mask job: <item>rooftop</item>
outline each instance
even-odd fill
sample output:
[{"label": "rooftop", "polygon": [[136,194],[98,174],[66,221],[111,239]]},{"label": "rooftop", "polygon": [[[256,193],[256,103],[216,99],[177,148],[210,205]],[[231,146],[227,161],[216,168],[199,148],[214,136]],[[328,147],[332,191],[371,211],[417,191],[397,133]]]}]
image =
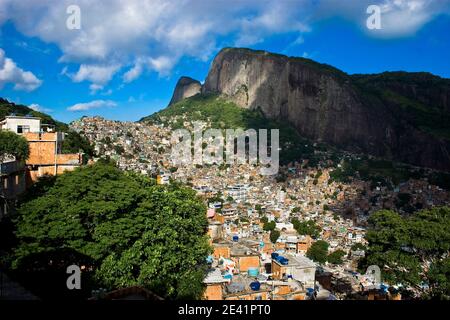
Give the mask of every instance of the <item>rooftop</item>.
[{"label": "rooftop", "polygon": [[[304,268],[314,268],[317,266],[316,265],[313,261],[308,258],[304,256],[296,256],[288,254],[283,254],[282,256],[289,260],[287,265],[282,265],[283,266],[295,267]],[[277,260],[273,259],[274,262],[281,265]]]}]

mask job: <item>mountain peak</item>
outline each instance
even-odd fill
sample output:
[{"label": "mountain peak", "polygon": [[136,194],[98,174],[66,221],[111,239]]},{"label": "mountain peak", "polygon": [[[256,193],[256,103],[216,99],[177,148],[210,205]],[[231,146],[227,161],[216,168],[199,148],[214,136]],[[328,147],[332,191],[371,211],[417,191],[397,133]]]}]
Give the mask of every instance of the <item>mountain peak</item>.
[{"label": "mountain peak", "polygon": [[176,103],[177,102],[184,99],[195,95],[201,92],[201,84],[199,81],[192,78],[186,76],[182,76],[178,81],[175,88],[172,98],[169,104],[169,106]]}]

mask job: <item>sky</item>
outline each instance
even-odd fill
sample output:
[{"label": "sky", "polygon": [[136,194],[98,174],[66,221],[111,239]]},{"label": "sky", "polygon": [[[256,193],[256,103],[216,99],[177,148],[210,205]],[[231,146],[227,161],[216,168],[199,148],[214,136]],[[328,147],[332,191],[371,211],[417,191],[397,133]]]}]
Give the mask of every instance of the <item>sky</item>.
[{"label": "sky", "polygon": [[0,96],[9,100],[49,114],[59,121],[70,122],[83,116],[99,115],[112,120],[135,121],[167,106],[178,78],[186,75],[204,82],[213,57],[224,47],[246,47],[294,56],[301,56],[332,65],[348,73],[377,73],[385,71],[425,71],[450,79],[450,0],[194,0],[0,0]]}]

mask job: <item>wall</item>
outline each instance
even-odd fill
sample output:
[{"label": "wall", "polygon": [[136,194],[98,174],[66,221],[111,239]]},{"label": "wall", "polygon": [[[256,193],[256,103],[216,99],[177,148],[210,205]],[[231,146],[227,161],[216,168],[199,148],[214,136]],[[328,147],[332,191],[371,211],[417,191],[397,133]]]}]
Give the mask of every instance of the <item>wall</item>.
[{"label": "wall", "polygon": [[256,300],[257,297],[261,297],[260,301],[261,300],[268,300],[268,296],[269,298],[268,292],[267,292],[263,291],[265,292],[246,293],[239,295],[231,295],[226,297],[225,300]]},{"label": "wall", "polygon": [[237,257],[237,268],[238,268],[240,272],[247,272],[249,268],[259,268],[260,266],[260,260],[259,256],[243,256],[241,257]]},{"label": "wall", "polygon": [[30,127],[30,132],[39,132],[40,130],[40,119],[29,119],[23,118],[25,119],[19,118],[7,118],[6,123],[4,129],[10,130],[16,133],[17,133],[17,127],[20,125],[25,125]]},{"label": "wall", "polygon": [[315,272],[316,269],[314,267],[310,268],[298,268],[292,267],[290,271],[294,279],[300,281],[305,284],[305,287],[310,288],[308,287],[314,288]]},{"label": "wall", "polygon": [[215,245],[214,248],[213,257],[217,259],[221,257],[226,258],[230,258],[230,254],[231,250],[229,246],[225,246]]},{"label": "wall", "polygon": [[205,291],[204,296],[205,299],[208,300],[223,300],[223,297],[222,284],[208,284]]}]

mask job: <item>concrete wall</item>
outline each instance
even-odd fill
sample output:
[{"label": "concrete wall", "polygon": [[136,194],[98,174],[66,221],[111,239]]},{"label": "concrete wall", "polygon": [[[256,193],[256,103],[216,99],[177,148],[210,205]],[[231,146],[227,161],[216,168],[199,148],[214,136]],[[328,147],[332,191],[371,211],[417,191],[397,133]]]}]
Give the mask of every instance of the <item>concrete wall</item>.
[{"label": "concrete wall", "polygon": [[223,297],[222,284],[218,283],[220,284],[208,284],[205,291],[204,296],[205,299],[208,300],[223,300]]},{"label": "concrete wall", "polygon": [[29,126],[30,128],[30,132],[39,132],[41,127],[41,123],[40,119],[36,119],[30,118],[31,119],[17,117],[19,118],[8,118],[6,119],[6,123],[3,128],[3,129],[10,130],[16,133],[18,133],[17,128],[22,125],[23,126]]},{"label": "concrete wall", "polygon": [[259,268],[260,266],[260,257],[258,256],[241,256],[236,259],[237,261],[237,268],[238,268],[240,272],[247,272],[249,268]]},{"label": "concrete wall", "polygon": [[300,281],[304,284],[306,288],[314,288],[315,278],[315,274],[316,268],[312,267],[310,268],[293,268],[290,270],[292,275],[294,279]]}]

